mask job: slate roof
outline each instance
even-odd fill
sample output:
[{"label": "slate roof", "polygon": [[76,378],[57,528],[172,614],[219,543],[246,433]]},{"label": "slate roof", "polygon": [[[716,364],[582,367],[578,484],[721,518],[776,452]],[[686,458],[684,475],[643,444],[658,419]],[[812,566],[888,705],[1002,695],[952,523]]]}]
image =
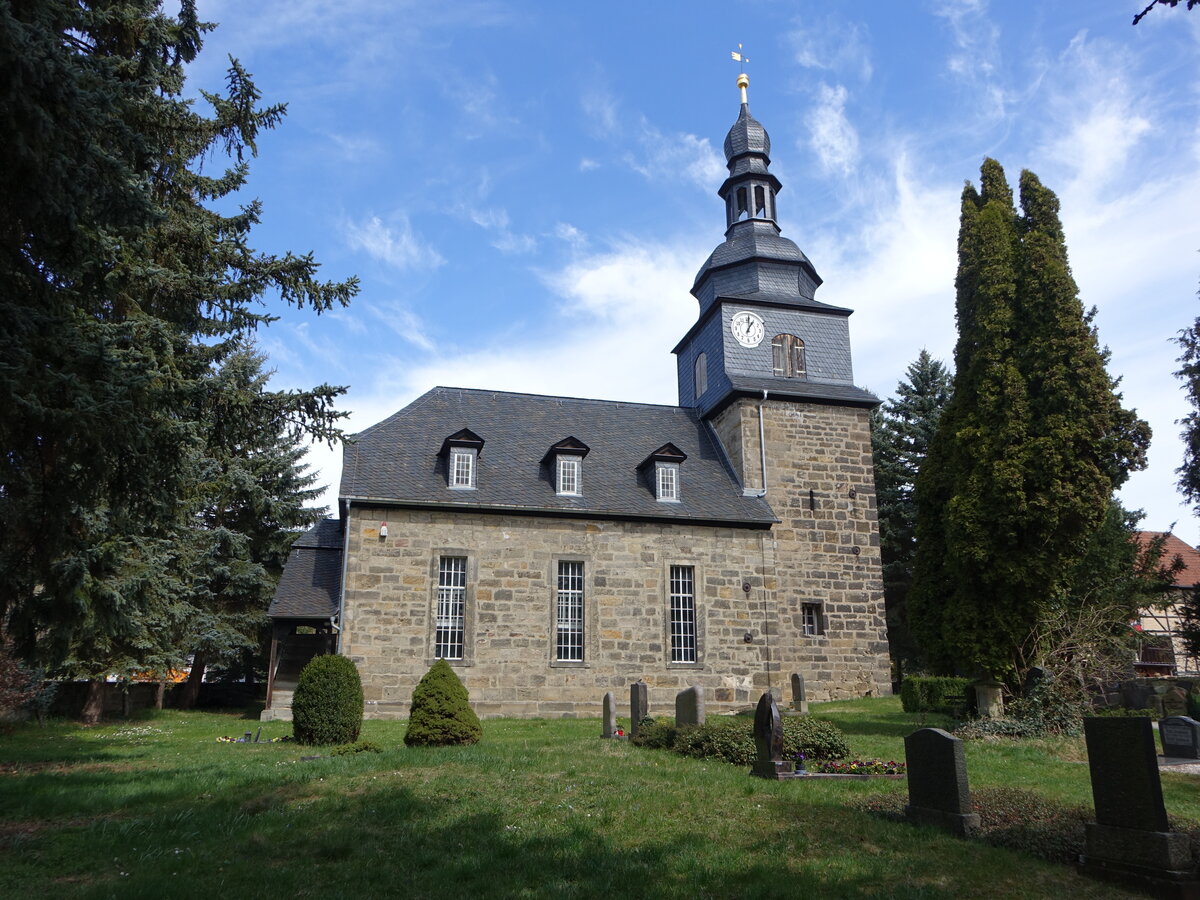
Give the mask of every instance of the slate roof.
[{"label": "slate roof", "polygon": [[268,612],[271,618],[330,619],[338,613],[340,597],[343,551],[341,522],[334,519],[324,519],[302,535],[294,542]]},{"label": "slate roof", "polygon": [[[1164,551],[1162,562],[1169,565],[1177,555],[1183,562],[1185,566],[1175,576],[1174,586],[1178,588],[1190,588],[1200,583],[1200,552],[1170,532],[1165,533]],[[1136,533],[1136,540],[1143,545],[1164,533],[1140,531]]]},{"label": "slate roof", "polygon": [[[384,421],[358,434],[345,447],[340,495],[343,499],[437,507],[604,518],[632,518],[767,527],[777,520],[765,500],[745,496],[709,427],[690,408],[442,387],[435,388]],[[478,457],[477,488],[471,491],[448,488],[444,458],[437,455],[446,436],[467,427],[486,441]],[[582,496],[559,496],[555,492],[553,467],[543,463],[548,449],[570,435],[591,448],[583,464]],[[648,455],[669,442],[682,451],[680,503],[656,501],[651,471],[638,468]]]},{"label": "slate roof", "polygon": [[875,407],[881,403],[878,397],[866,390],[847,384],[797,379],[782,379],[775,377],[755,377],[730,374],[729,379],[733,390],[758,395],[765,389],[774,397],[786,397],[831,402],[849,406]]},{"label": "slate roof", "polygon": [[725,138],[723,151],[728,161],[732,161],[734,157],[749,153],[757,153],[770,157],[770,139],[763,125],[751,115],[747,104],[743,103],[740,108],[739,116]]}]

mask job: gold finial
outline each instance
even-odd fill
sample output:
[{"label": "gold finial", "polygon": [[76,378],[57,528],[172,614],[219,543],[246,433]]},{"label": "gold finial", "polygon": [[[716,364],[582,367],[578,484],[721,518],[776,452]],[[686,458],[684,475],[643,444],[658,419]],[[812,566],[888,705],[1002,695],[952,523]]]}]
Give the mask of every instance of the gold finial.
[{"label": "gold finial", "polygon": [[742,54],[743,45],[739,42],[737,51],[731,51],[731,59],[740,63],[740,73],[737,80],[737,85],[740,91],[741,97],[741,102],[744,106],[748,103],[747,90],[749,83],[749,79],[744,70],[749,58]]}]

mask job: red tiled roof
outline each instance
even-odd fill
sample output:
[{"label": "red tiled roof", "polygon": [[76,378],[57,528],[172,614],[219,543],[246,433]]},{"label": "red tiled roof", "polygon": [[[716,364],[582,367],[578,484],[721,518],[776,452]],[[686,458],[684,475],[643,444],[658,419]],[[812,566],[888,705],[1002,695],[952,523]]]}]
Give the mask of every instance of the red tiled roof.
[{"label": "red tiled roof", "polygon": [[[1177,556],[1181,558],[1184,563],[1184,568],[1177,573],[1174,583],[1176,587],[1191,587],[1200,582],[1200,551],[1192,547],[1173,534],[1165,532],[1165,538],[1163,562],[1168,564]],[[1139,544],[1144,544],[1150,540],[1164,534],[1159,532],[1150,532],[1140,531],[1135,534]]]}]

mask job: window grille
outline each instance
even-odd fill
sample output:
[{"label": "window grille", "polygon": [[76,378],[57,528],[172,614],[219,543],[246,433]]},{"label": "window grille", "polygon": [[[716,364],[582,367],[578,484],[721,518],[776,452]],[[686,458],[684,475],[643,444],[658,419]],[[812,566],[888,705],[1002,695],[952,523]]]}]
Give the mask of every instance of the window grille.
[{"label": "window grille", "polygon": [[774,376],[791,377],[806,375],[805,346],[803,340],[792,334],[778,334],[772,342]]},{"label": "window grille", "polygon": [[450,484],[451,488],[469,488],[474,487],[475,483],[474,473],[475,453],[468,449],[454,449],[451,454]]},{"label": "window grille", "polygon": [[451,660],[463,659],[466,588],[466,567],[467,561],[465,557],[440,557],[435,638],[435,657]]},{"label": "window grille", "polygon": [[581,475],[582,461],[580,457],[559,455],[557,459],[558,489],[559,494],[577,495],[581,494]]},{"label": "window grille", "polygon": [[657,500],[662,501],[679,501],[679,470],[677,465],[666,463],[659,463],[656,467],[657,489]]},{"label": "window grille", "polygon": [[558,565],[556,627],[556,660],[567,662],[580,662],[584,660],[584,599],[583,562],[573,561],[560,561]]},{"label": "window grille", "polygon": [[671,663],[693,663],[697,661],[696,618],[694,584],[694,568],[689,566],[670,566],[670,641]]},{"label": "window grille", "polygon": [[821,604],[817,603],[803,603],[801,606],[801,622],[803,635],[812,636],[823,634],[821,612]]}]

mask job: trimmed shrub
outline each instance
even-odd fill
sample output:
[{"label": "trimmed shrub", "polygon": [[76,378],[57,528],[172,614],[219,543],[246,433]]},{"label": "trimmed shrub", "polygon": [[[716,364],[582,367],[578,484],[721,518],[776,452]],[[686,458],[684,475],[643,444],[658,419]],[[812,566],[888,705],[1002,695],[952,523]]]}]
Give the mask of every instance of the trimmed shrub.
[{"label": "trimmed shrub", "polygon": [[414,689],[409,722],[404,741],[408,746],[440,746],[478,743],[482,736],[482,728],[478,718],[470,706],[468,692],[445,659],[438,659]]},{"label": "trimmed shrub", "polygon": [[668,718],[659,718],[647,717],[639,723],[639,730],[636,738],[631,738],[631,742],[636,746],[651,749],[670,749],[674,746],[678,733],[673,720]]},{"label": "trimmed shrub", "polygon": [[961,714],[963,707],[968,704],[971,679],[957,677],[918,676],[907,676],[902,684],[900,693],[903,710],[910,713],[937,712],[953,715]]},{"label": "trimmed shrub", "polygon": [[293,733],[297,742],[304,744],[331,745],[352,743],[358,739],[363,718],[364,700],[360,676],[353,662],[347,657],[332,654],[314,657],[302,670],[292,701]]},{"label": "trimmed shrub", "polygon": [[[738,765],[750,765],[755,761],[757,753],[753,732],[753,722],[744,717],[711,718],[703,725],[679,730],[673,748],[681,754],[694,757],[720,759]],[[782,719],[784,738],[784,759],[795,759],[802,753],[806,759],[843,759],[851,753],[842,732],[832,723],[822,719],[789,716]]]}]

